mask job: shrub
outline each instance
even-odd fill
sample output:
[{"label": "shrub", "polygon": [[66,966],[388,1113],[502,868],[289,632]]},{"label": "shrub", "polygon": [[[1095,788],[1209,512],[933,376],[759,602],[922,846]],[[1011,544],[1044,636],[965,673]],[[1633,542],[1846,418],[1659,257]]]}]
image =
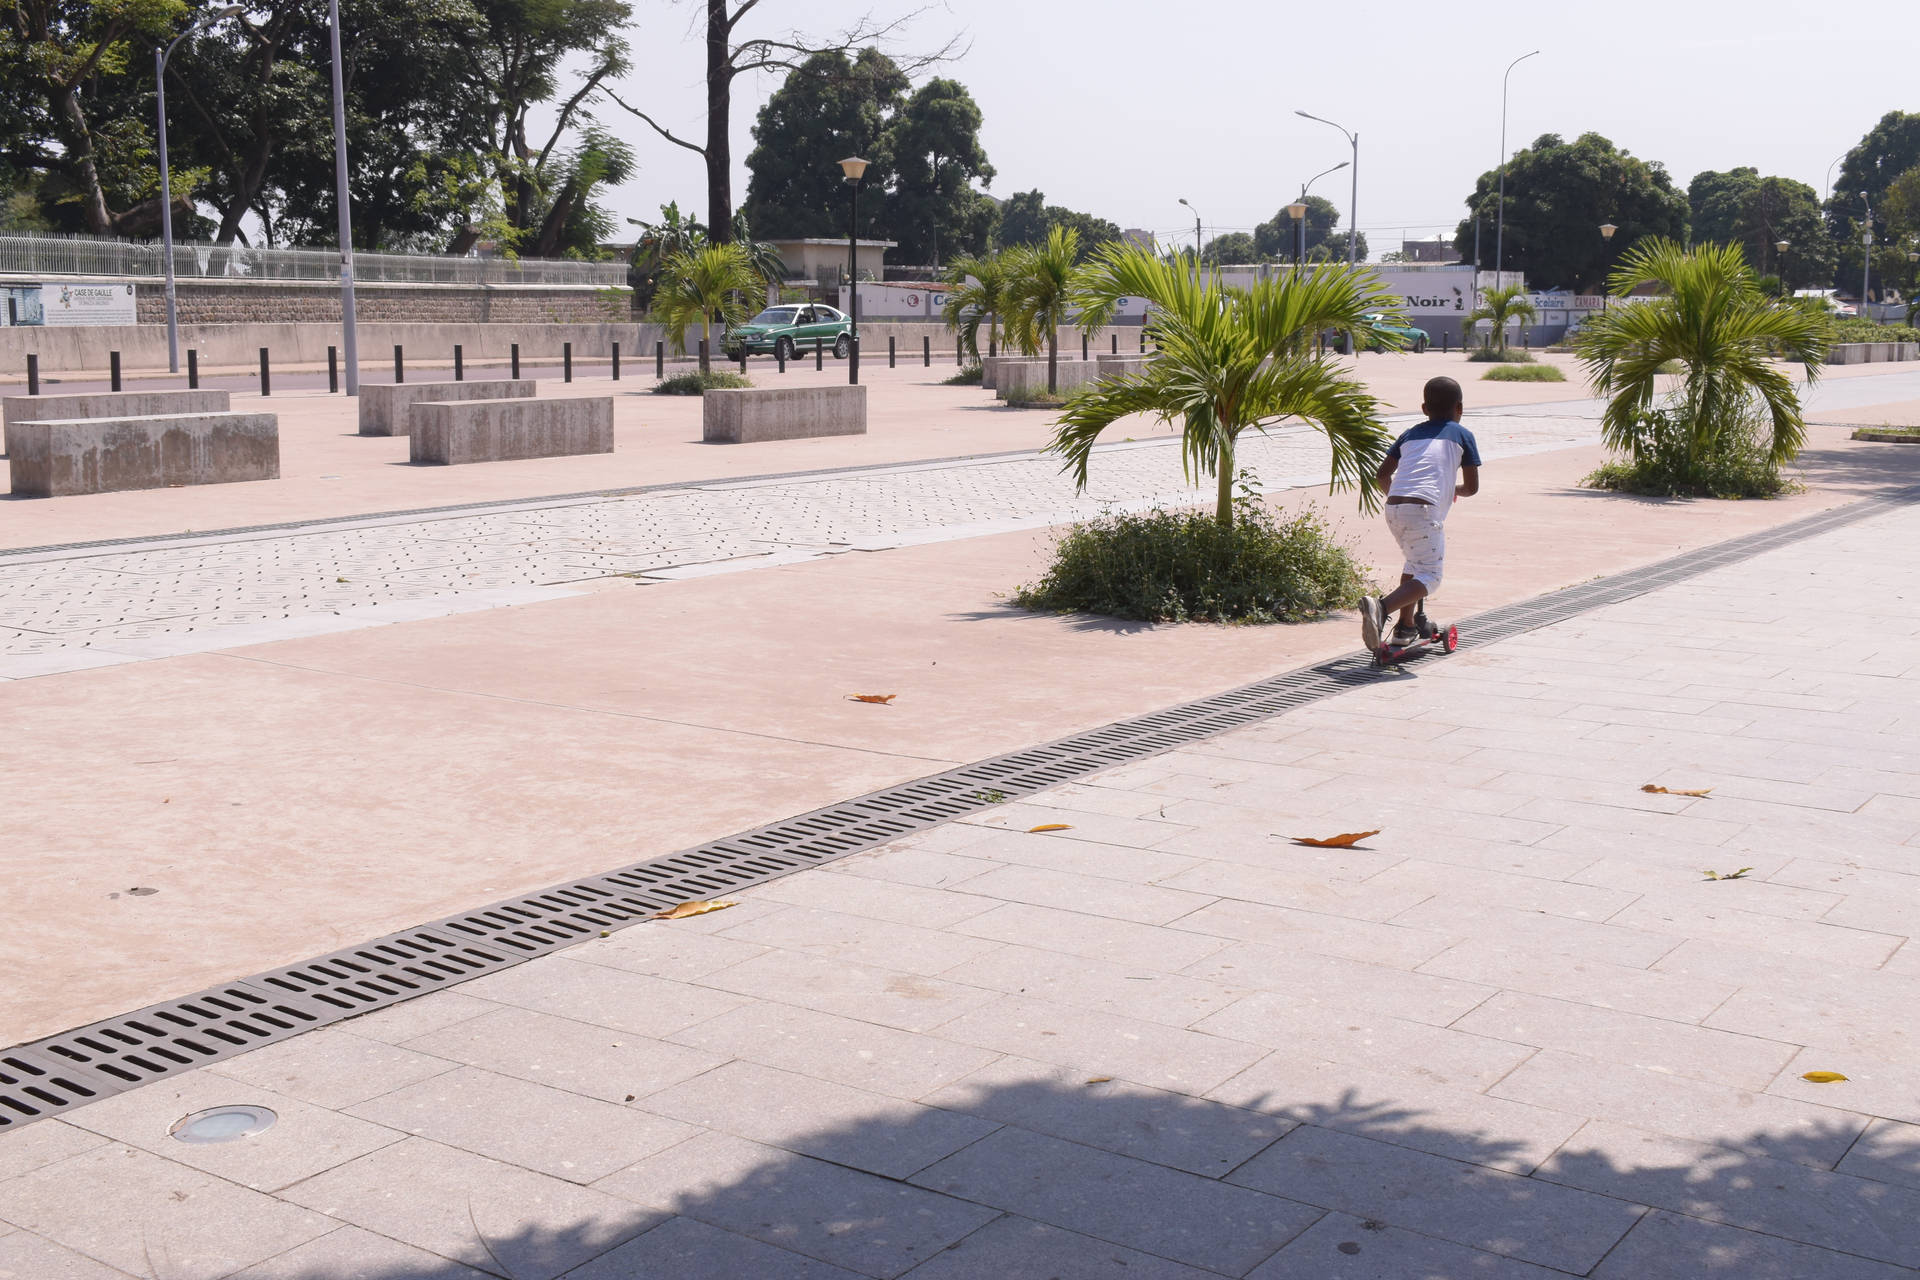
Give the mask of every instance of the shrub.
[{"label": "shrub", "polygon": [[1212,512],[1188,511],[1108,515],[1072,528],[1058,540],[1052,562],[1039,582],[1022,587],[1013,595],[1016,604],[1035,611],[1092,613],[1151,622],[1211,621],[1225,623],[1300,622],[1351,606],[1364,590],[1362,571],[1348,547],[1336,542],[1319,514],[1310,511],[1282,522],[1243,491],[1233,524],[1224,526]]},{"label": "shrub", "polygon": [[952,386],[977,386],[981,384],[985,370],[981,365],[975,364],[964,367],[953,375],[942,380],[941,385]]},{"label": "shrub", "polygon": [[1556,366],[1545,364],[1529,365],[1504,365],[1489,370],[1482,376],[1482,380],[1506,382],[1566,382],[1564,371]]},{"label": "shrub", "polygon": [[694,370],[671,376],[656,384],[652,390],[653,394],[668,395],[697,396],[710,389],[734,389],[751,387],[753,383],[745,376],[732,371],[716,370],[704,373]]},{"label": "shrub", "polygon": [[1653,411],[1643,416],[1638,433],[1640,444],[1632,457],[1606,463],[1583,479],[1584,487],[1654,497],[1691,497],[1725,499],[1769,498],[1800,490],[1803,486],[1782,475],[1763,440],[1767,424],[1753,411],[1719,436],[1710,450],[1694,450],[1693,434],[1678,411]]},{"label": "shrub", "polygon": [[1036,408],[1047,409],[1064,407],[1068,402],[1068,397],[1048,393],[1044,391],[1036,391],[1019,400],[1008,399],[1008,407],[1020,409]]},{"label": "shrub", "polygon": [[1468,362],[1483,363],[1533,363],[1536,359],[1529,351],[1497,346],[1477,348],[1468,354]]},{"label": "shrub", "polygon": [[1920,331],[1910,326],[1878,324],[1868,317],[1829,317],[1830,342],[1837,343],[1888,342],[1920,342]]}]

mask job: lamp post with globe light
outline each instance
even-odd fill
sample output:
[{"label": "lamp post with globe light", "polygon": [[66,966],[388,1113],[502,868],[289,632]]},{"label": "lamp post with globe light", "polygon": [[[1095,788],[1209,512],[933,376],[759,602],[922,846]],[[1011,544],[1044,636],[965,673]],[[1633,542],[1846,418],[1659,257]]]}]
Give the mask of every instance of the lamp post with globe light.
[{"label": "lamp post with globe light", "polygon": [[852,184],[850,207],[848,285],[848,312],[850,324],[849,384],[858,384],[860,341],[858,329],[857,257],[858,198],[864,175],[870,163],[866,159],[854,156],[839,161],[846,181]]},{"label": "lamp post with globe light", "polygon": [[1350,132],[1337,123],[1301,110],[1295,110],[1298,116],[1330,125],[1347,137],[1352,147],[1352,182],[1348,215],[1349,225],[1348,245],[1350,267],[1357,265],[1357,191],[1358,137],[1357,132]]},{"label": "lamp post with globe light", "polygon": [[1178,203],[1188,208],[1194,215],[1196,242],[1196,253],[1194,263],[1194,280],[1197,287],[1199,281],[1200,263],[1202,252],[1202,240],[1203,236],[1201,216],[1196,208],[1190,204],[1188,200],[1183,197],[1178,199]]},{"label": "lamp post with globe light", "polygon": [[[1603,238],[1603,244],[1609,248],[1611,241],[1618,229],[1617,225],[1610,223],[1602,223],[1599,228]],[[1608,309],[1608,302],[1609,292],[1606,281],[1603,275],[1602,283],[1603,313]]]}]

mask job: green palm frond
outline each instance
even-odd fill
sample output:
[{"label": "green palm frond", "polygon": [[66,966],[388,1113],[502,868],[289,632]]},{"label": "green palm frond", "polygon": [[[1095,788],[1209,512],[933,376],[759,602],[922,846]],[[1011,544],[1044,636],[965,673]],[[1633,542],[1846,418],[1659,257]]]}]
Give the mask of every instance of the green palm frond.
[{"label": "green palm frond", "polygon": [[952,261],[946,278],[950,286],[943,305],[943,317],[948,327],[958,333],[965,348],[976,361],[981,357],[977,331],[984,320],[988,327],[990,348],[996,345],[999,323],[1005,304],[1007,269],[1006,255],[990,253],[963,257]]},{"label": "green palm frond", "polygon": [[1510,324],[1535,318],[1538,311],[1525,295],[1525,286],[1520,284],[1482,291],[1480,302],[1465,318],[1464,325],[1468,333],[1481,320],[1490,321],[1496,345],[1507,346],[1506,332]]},{"label": "green palm frond", "polygon": [[1357,327],[1366,312],[1396,313],[1391,299],[1374,273],[1334,265],[1262,281],[1247,289],[1226,287],[1134,246],[1108,245],[1096,253],[1071,290],[1083,326],[1101,323],[1122,297],[1142,297],[1150,304],[1149,332],[1159,348],[1140,375],[1103,379],[1071,400],[1060,417],[1051,446],[1084,489],[1094,443],[1118,419],[1143,412],[1182,427],[1182,461],[1190,481],[1211,475],[1218,483],[1217,518],[1230,524],[1235,451],[1241,433],[1287,417],[1301,418],[1326,434],[1334,450],[1329,482],[1335,490],[1358,488],[1363,510],[1379,501],[1368,481],[1389,443],[1377,401],[1336,362],[1313,355],[1312,337],[1322,330]]},{"label": "green palm frond", "polygon": [[1622,298],[1647,282],[1661,287],[1659,296],[1612,309],[1587,323],[1575,344],[1595,388],[1609,399],[1602,421],[1605,443],[1621,452],[1638,452],[1643,423],[1656,406],[1656,373],[1668,361],[1679,361],[1687,370],[1674,406],[1688,425],[1690,452],[1699,457],[1711,453],[1722,437],[1757,406],[1769,425],[1768,454],[1775,464],[1791,459],[1805,442],[1805,422],[1792,380],[1771,363],[1775,352],[1804,365],[1808,384],[1817,379],[1827,342],[1823,321],[1808,311],[1765,296],[1738,246],[1706,244],[1690,251],[1667,239],[1650,239],[1635,245],[1609,278],[1609,291]]},{"label": "green palm frond", "polygon": [[765,288],[748,252],[736,242],[687,249],[666,260],[654,302],[654,314],[666,325],[675,354],[685,354],[685,330],[698,323],[711,354],[711,320],[717,316],[728,326],[742,322],[748,313],[744,299]]}]

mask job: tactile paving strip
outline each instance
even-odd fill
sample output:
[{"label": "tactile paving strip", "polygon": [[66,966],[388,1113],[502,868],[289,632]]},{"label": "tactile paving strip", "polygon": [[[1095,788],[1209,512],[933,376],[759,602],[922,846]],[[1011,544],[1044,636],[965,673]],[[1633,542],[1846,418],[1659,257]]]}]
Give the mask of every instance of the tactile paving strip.
[{"label": "tactile paving strip", "polygon": [[[193,1067],[446,987],[630,925],[684,901],[713,897],[872,848],[946,821],[1277,715],[1378,679],[1365,660],[1354,656],[1303,668],[1210,697],[888,788],[693,848],[485,907],[0,1053],[0,1132]],[[1591,611],[1920,500],[1918,488],[1847,505],[1638,569],[1489,611],[1460,623],[1469,644],[1487,644]]]}]

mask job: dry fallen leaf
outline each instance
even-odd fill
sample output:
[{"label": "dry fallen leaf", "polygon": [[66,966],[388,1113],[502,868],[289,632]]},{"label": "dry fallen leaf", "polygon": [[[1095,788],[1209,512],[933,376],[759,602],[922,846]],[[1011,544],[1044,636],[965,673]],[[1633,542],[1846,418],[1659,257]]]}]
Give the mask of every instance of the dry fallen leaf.
[{"label": "dry fallen leaf", "polygon": [[1832,1071],[1810,1071],[1802,1074],[1801,1078],[1809,1082],[1822,1084],[1848,1081],[1849,1077],[1841,1073]]},{"label": "dry fallen leaf", "polygon": [[1640,788],[1644,792],[1654,794],[1662,794],[1686,797],[1701,798],[1709,795],[1713,788],[1693,789],[1673,789],[1653,784],[1645,784]]},{"label": "dry fallen leaf", "polygon": [[731,900],[694,900],[681,903],[667,911],[656,913],[654,919],[671,920],[685,918],[725,909],[737,904]]},{"label": "dry fallen leaf", "polygon": [[1346,833],[1327,838],[1289,837],[1296,843],[1312,847],[1339,848],[1353,847],[1360,841],[1380,833],[1380,829],[1366,831]]},{"label": "dry fallen leaf", "polygon": [[1113,1078],[1109,1076],[1095,1076],[1087,1079],[1086,1084],[1094,1084],[1110,1082]]},{"label": "dry fallen leaf", "polygon": [[857,702],[880,705],[888,705],[899,695],[895,694],[880,695],[872,694],[864,694],[860,695],[848,695],[849,699]]},{"label": "dry fallen leaf", "polygon": [[1731,880],[1745,877],[1754,869],[1750,866],[1740,868],[1730,873],[1719,873],[1710,869],[1704,870],[1704,878],[1708,880]]},{"label": "dry fallen leaf", "polygon": [[1072,829],[1071,824],[1056,823],[1040,824],[1030,828],[1028,833],[1039,833]]}]

